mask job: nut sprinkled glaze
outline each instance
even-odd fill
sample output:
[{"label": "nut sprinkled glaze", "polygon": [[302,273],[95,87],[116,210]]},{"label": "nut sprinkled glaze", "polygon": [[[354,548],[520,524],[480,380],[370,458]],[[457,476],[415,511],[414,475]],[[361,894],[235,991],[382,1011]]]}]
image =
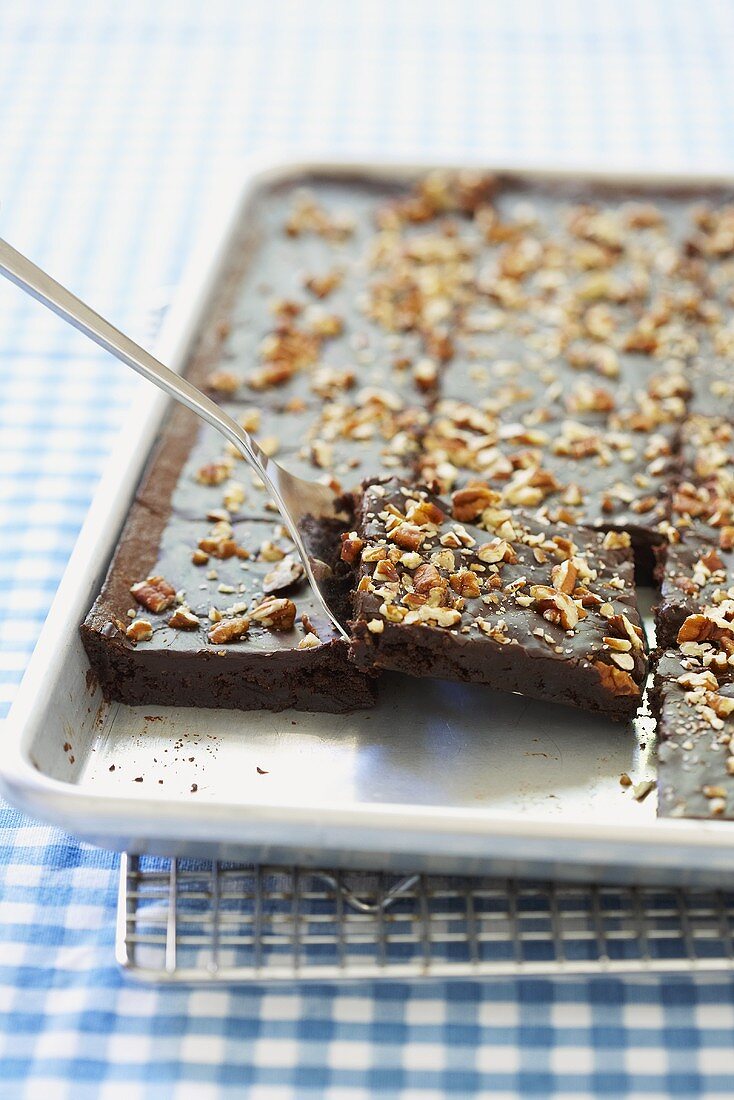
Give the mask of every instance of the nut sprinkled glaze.
[{"label": "nut sprinkled glaze", "polygon": [[[344,544],[343,568],[357,561],[384,585],[398,585],[426,563],[438,572],[424,572],[403,600],[384,601],[382,646],[392,624],[473,640],[476,635],[513,652],[513,615],[526,615],[533,644],[564,657],[593,622],[599,626],[603,675],[619,688],[639,652],[620,620],[627,576],[600,573],[583,537],[549,545],[569,524],[607,531],[602,550],[625,557],[631,540],[642,573],[649,567],[642,550],[669,541],[662,605],[670,605],[665,586],[675,586],[672,644],[686,619],[729,599],[734,531],[727,423],[734,407],[729,365],[734,348],[730,316],[734,278],[731,247],[731,202],[716,194],[698,207],[683,194],[602,191],[590,183],[540,185],[478,173],[435,173],[401,189],[316,178],[308,191],[289,186],[265,197],[269,228],[255,248],[258,276],[239,285],[235,275],[192,365],[192,381],[207,388],[294,473],[327,478],[349,491],[365,478],[395,474],[405,487],[432,477],[454,496],[446,517],[429,517],[425,501],[404,502],[381,545]],[[260,548],[269,540],[291,558],[293,547],[269,534],[276,509],[234,448],[181,418],[152,474],[163,485],[192,441],[191,455],[170,499],[170,513],[194,523],[174,568],[152,550],[126,574],[125,593],[105,609],[104,622],[124,618],[130,579],[160,573],[179,591],[138,658],[154,649],[198,644],[197,631],[168,627],[185,605],[204,623],[212,606],[222,622],[250,612],[268,593],[262,578],[272,571],[277,596],[289,570]],[[250,632],[226,651],[244,653],[259,638],[276,652],[285,638],[252,621]],[[153,489],[152,510],[168,510],[167,488]],[[303,614],[301,580],[287,590]],[[528,531],[543,535],[535,545],[523,541]],[[473,627],[473,604],[484,608]]]},{"label": "nut sprinkled glaze", "polygon": [[[604,549],[602,535],[587,530],[538,525],[513,518],[513,537],[480,543],[482,532],[454,521],[449,506],[428,491],[404,485],[394,478],[365,484],[358,506],[357,536],[363,544],[355,594],[351,655],[358,665],[477,682],[604,711],[621,718],[633,715],[639,703],[647,666],[640,619],[636,608],[631,555],[628,548]],[[422,523],[413,523],[417,553],[390,559],[396,533],[422,514]],[[452,548],[442,546],[447,536],[451,536]],[[603,614],[599,608],[609,606],[611,614]]]}]

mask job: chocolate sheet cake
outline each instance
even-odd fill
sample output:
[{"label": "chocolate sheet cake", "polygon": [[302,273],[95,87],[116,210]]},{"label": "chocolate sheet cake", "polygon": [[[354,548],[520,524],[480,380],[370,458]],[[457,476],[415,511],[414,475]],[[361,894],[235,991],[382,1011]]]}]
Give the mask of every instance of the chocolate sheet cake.
[{"label": "chocolate sheet cake", "polygon": [[[525,530],[564,525],[630,537],[639,576],[652,577],[653,549],[660,555],[666,584],[701,560],[700,539],[725,561],[729,526],[719,514],[690,507],[690,495],[710,492],[712,475],[691,465],[691,446],[718,461],[733,391],[727,366],[734,348],[734,204],[731,193],[612,187],[590,182],[532,182],[522,177],[436,172],[411,185],[347,176],[304,176],[263,187],[252,200],[186,372],[242,421],[283,464],[306,476],[329,477],[348,493],[365,480],[395,476],[405,488],[432,482],[443,496],[480,487]],[[279,598],[297,605],[292,629],[278,629],[262,605],[270,542],[293,560],[273,506],[244,463],[216,434],[182,409],[174,409],[152,457],[103,590],[81,631],[108,695],[131,702],[186,701],[184,688],[198,668],[204,682],[231,668],[230,687],[205,691],[206,701],[228,706],[293,706],[341,710],[369,703],[374,679],[347,659],[347,645],[329,635],[300,579]],[[278,695],[250,665],[299,668],[290,687]],[[139,601],[151,576],[175,602],[158,613]],[[685,606],[675,609],[667,639],[697,604],[688,591]],[[227,624],[246,617],[224,642]],[[718,583],[702,586],[705,601]]]}]

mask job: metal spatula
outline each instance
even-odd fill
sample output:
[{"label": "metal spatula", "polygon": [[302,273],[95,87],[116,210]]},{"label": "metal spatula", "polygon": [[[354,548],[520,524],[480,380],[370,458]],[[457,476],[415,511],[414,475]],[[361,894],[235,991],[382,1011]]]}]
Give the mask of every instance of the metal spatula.
[{"label": "metal spatula", "polygon": [[313,520],[334,519],[339,515],[337,498],[332,490],[324,484],[305,480],[288,472],[262,450],[248,432],[199,389],[161,363],[5,241],[0,240],[0,273],[120,360],[215,427],[239,450],[266,485],[278,507],[302,561],[307,577],[324,610],[341,636],[347,636],[329,604],[327,584],[331,570],[309,552],[308,531],[314,527]]}]

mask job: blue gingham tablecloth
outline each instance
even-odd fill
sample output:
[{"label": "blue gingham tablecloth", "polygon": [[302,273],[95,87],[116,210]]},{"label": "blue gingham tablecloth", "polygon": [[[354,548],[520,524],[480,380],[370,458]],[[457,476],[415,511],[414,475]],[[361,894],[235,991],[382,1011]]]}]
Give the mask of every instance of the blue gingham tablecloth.
[{"label": "blue gingham tablecloth", "polygon": [[[653,168],[734,170],[734,6],[726,0],[518,0],[514,2],[375,0],[371,3],[198,0],[3,0],[0,11],[0,232],[140,338],[146,338],[146,317],[174,285],[222,185],[252,152],[398,155],[423,159],[481,154],[489,162],[634,164]],[[446,1096],[731,1096],[734,1092],[734,983],[728,978],[611,979],[268,989],[159,989],[134,985],[117,971],[112,955],[117,859],[0,807],[0,1098],[113,1098],[213,1096],[361,1098],[374,1095],[425,1099]],[[5,285],[0,286],[0,717],[8,711],[125,408],[140,382]]]}]

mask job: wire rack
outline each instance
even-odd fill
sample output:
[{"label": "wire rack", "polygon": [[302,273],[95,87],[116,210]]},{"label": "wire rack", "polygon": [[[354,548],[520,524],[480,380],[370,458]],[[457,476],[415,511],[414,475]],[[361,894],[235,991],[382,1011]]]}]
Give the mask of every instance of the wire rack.
[{"label": "wire rack", "polygon": [[147,980],[191,983],[318,980],[445,978],[734,969],[734,892],[528,883],[511,880],[441,878],[417,875],[400,879],[384,875],[236,865],[124,856],[122,860],[117,935],[117,959],[129,972]]}]

